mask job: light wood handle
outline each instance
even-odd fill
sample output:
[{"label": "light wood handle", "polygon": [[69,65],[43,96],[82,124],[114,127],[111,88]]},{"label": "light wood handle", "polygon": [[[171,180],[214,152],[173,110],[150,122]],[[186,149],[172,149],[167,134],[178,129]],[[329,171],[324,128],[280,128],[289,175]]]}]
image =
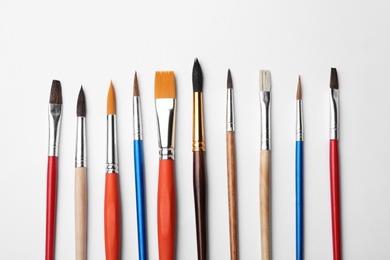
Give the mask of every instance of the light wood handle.
[{"label": "light wood handle", "polygon": [[75,168],[75,223],[76,245],[76,260],[85,260],[87,251],[86,245],[87,223],[87,178],[86,173],[87,175],[87,170],[84,166],[79,168]]},{"label": "light wood handle", "polygon": [[270,221],[270,150],[261,150],[260,167],[260,211],[261,233],[261,244],[262,260],[270,260],[271,258]]},{"label": "light wood handle", "polygon": [[229,208],[229,217],[230,239],[230,250],[231,260],[238,260],[238,244],[237,221],[237,212],[236,189],[236,167],[235,144],[235,137],[234,132],[230,131],[226,133],[227,155],[228,194]]}]

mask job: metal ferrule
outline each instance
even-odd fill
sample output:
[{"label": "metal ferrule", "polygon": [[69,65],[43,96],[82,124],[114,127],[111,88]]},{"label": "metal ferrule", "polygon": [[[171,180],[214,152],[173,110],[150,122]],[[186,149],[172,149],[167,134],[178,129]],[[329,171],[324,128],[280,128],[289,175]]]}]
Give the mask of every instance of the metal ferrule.
[{"label": "metal ferrule", "polygon": [[77,117],[76,144],[75,163],[75,167],[87,167],[86,150],[86,118],[84,117]]},{"label": "metal ferrule", "polygon": [[296,103],[296,141],[303,141],[304,137],[303,128],[303,113],[302,104],[302,100],[297,100]]},{"label": "metal ferrule", "polygon": [[140,103],[140,97],[138,96],[134,96],[133,99],[133,132],[134,140],[142,140],[142,121]]},{"label": "metal ferrule", "polygon": [[330,89],[330,139],[333,139],[338,140],[339,138],[339,90],[337,89]]},{"label": "metal ferrule", "polygon": [[109,173],[117,173],[119,172],[118,163],[118,159],[117,138],[117,132],[116,119],[116,115],[114,114],[108,114],[107,117],[107,153],[106,168],[106,172]]},{"label": "metal ferrule", "polygon": [[271,150],[271,129],[270,112],[271,96],[271,92],[267,91],[260,91],[260,97],[261,119],[261,150]]},{"label": "metal ferrule", "polygon": [[227,88],[227,94],[226,113],[226,131],[230,132],[231,131],[235,131],[235,125],[234,106],[234,102],[233,89],[229,88],[228,90]]},{"label": "metal ferrule", "polygon": [[62,105],[60,104],[50,104],[49,102],[48,112],[49,110],[49,139],[48,152],[48,156],[58,156],[59,144],[59,138],[60,130],[62,115]]},{"label": "metal ferrule", "polygon": [[160,160],[170,159],[174,160],[174,144],[175,124],[176,98],[159,98],[155,100],[155,104],[157,117],[158,130],[159,146],[160,149],[159,154]]},{"label": "metal ferrule", "polygon": [[205,151],[205,141],[204,130],[203,109],[203,103],[202,92],[193,92],[193,144],[192,151]]}]

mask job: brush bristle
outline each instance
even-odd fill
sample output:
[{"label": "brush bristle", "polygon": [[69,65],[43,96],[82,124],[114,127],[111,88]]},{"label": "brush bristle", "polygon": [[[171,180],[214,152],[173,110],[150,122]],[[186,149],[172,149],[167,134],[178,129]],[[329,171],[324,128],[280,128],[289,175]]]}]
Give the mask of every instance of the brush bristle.
[{"label": "brush bristle", "polygon": [[338,78],[337,72],[336,68],[331,68],[331,72],[330,87],[332,89],[339,89]]},{"label": "brush bristle", "polygon": [[108,93],[107,102],[107,114],[116,114],[116,102],[115,91],[111,80]]},{"label": "brush bristle", "polygon": [[77,104],[77,116],[80,117],[86,117],[86,105],[84,92],[82,86],[81,86],[78,97]]},{"label": "brush bristle", "polygon": [[202,92],[203,90],[203,76],[201,67],[197,58],[196,58],[194,62],[192,75],[193,87],[193,92]]},{"label": "brush bristle", "polygon": [[298,78],[298,82],[297,91],[296,98],[297,100],[301,100],[302,98],[301,88],[301,84],[300,75]]},{"label": "brush bristle", "polygon": [[271,90],[271,80],[270,71],[268,70],[260,70],[260,91],[266,91],[270,92]]},{"label": "brush bristle", "polygon": [[134,77],[133,92],[133,96],[139,96],[138,81],[137,76],[137,72],[135,72]]},{"label": "brush bristle", "polygon": [[176,98],[176,92],[175,79],[174,72],[172,71],[157,71],[155,75],[155,99],[164,98]]},{"label": "brush bristle", "polygon": [[232,89],[233,88],[232,79],[231,72],[229,68],[228,70],[227,83],[227,87],[228,89]]},{"label": "brush bristle", "polygon": [[62,97],[62,90],[60,81],[56,80],[53,80],[50,94],[49,103],[52,104],[63,104]]}]

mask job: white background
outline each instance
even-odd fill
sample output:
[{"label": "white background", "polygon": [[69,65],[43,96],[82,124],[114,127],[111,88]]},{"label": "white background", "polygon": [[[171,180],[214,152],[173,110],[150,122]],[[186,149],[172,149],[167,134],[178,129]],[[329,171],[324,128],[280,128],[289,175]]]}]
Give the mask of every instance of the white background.
[{"label": "white background", "polygon": [[238,189],[239,245],[240,259],[260,259],[259,182],[259,152],[260,119],[258,69],[270,69],[272,77],[272,247],[274,260],[295,259],[295,97],[298,74],[302,79],[305,127],[305,259],[332,259],[329,171],[329,103],[328,99],[330,68],[337,67],[339,75],[341,115],[340,169],[342,222],[342,242],[344,259],[390,259],[390,172],[389,72],[390,68],[390,1],[202,1],[0,1],[0,112],[1,116],[0,154],[2,170],[0,182],[0,259],[44,259],[45,241],[46,179],[48,130],[47,107],[52,78],[61,80],[64,100],[59,166],[56,250],[56,259],[74,259],[74,161],[77,97],[81,83],[84,87],[87,102],[88,164],[88,259],[104,259],[103,205],[104,199],[106,128],[106,97],[110,80],[115,86],[117,97],[121,199],[123,216],[122,259],[138,259],[132,141],[132,86],[134,70],[138,72],[143,115],[149,259],[158,259],[156,208],[158,165],[157,133],[154,106],[154,74],[156,70],[175,70],[177,89],[176,155],[177,217],[177,259],[196,259],[196,241],[192,179],[192,67],[194,58],[198,57],[204,73],[204,98],[207,156],[209,259],[230,259],[229,245],[225,131],[226,76],[228,67],[232,71],[236,105],[236,134]]}]

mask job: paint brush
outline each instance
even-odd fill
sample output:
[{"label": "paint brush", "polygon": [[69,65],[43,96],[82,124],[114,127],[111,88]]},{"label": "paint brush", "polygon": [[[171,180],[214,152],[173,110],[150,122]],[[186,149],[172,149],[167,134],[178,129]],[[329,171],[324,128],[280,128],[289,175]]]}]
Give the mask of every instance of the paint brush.
[{"label": "paint brush", "polygon": [[111,81],[108,93],[107,104],[107,150],[106,171],[105,190],[104,213],[104,224],[105,242],[106,260],[120,260],[121,221],[120,196],[119,193],[119,178],[117,138],[116,111],[116,105],[115,90]]},{"label": "paint brush", "polygon": [[53,260],[55,257],[55,242],[56,220],[56,211],[57,189],[58,159],[59,143],[59,139],[62,115],[62,91],[60,81],[53,79],[50,95],[48,111],[49,113],[49,134],[48,157],[47,180],[47,190],[46,213],[46,232],[45,255],[45,260]]},{"label": "paint brush", "polygon": [[138,235],[138,242],[139,260],[147,260],[147,244],[146,221],[145,191],[144,188],[144,164],[142,128],[141,108],[139,91],[138,84],[137,74],[136,71],[134,76],[133,93],[133,135],[134,161],[134,165],[136,196],[137,217]]},{"label": "paint brush", "polygon": [[231,260],[238,260],[238,247],[237,242],[238,238],[237,225],[237,211],[236,188],[236,166],[235,143],[235,127],[234,104],[233,86],[232,79],[230,70],[229,68],[227,79],[227,92],[226,115],[226,139],[227,161],[228,192],[229,212],[230,241],[230,250]]},{"label": "paint brush", "polygon": [[197,241],[197,246],[198,260],[203,260],[207,259],[207,229],[206,186],[205,152],[204,120],[203,119],[203,74],[198,59],[195,59],[193,67],[192,77],[193,85],[193,144],[192,148],[193,154],[193,180],[194,198],[196,219]]},{"label": "paint brush", "polygon": [[330,87],[330,155],[330,179],[331,197],[332,219],[332,226],[333,248],[333,260],[341,260],[341,234],[340,213],[339,178],[339,164],[338,151],[339,129],[339,88],[337,71],[335,68],[331,68]]},{"label": "paint brush", "polygon": [[270,116],[271,100],[271,80],[270,71],[266,70],[260,70],[260,97],[261,119],[261,144],[260,167],[260,212],[261,234],[261,244],[262,260],[271,260],[271,230],[270,222],[271,224],[270,215],[270,172],[271,162],[270,164],[271,156],[271,120]]},{"label": "paint brush", "polygon": [[171,71],[161,71],[155,73],[155,104],[158,126],[159,148],[159,170],[157,208],[158,230],[159,260],[173,260],[175,256],[176,222],[176,198],[175,189],[174,166],[174,147],[175,127],[176,105],[176,90],[174,73]]},{"label": "paint brush", "polygon": [[303,116],[302,101],[301,82],[299,76],[298,83],[296,99],[296,260],[303,260],[303,223],[303,186],[303,158],[304,160],[303,153]]},{"label": "paint brush", "polygon": [[79,93],[77,103],[77,117],[76,140],[75,167],[75,223],[76,245],[76,260],[85,260],[87,251],[86,236],[87,238],[87,175],[86,152],[86,105],[84,92],[81,86]]}]

